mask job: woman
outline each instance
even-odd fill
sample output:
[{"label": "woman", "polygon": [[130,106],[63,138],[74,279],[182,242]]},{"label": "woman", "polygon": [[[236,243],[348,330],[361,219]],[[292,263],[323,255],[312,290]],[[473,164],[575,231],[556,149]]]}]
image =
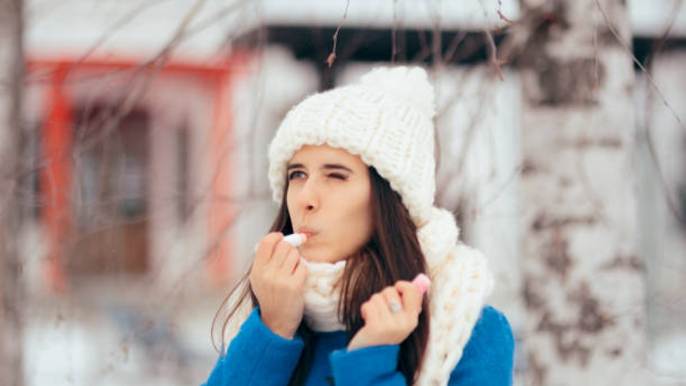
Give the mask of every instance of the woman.
[{"label": "woman", "polygon": [[[207,382],[207,386],[232,385],[511,385],[514,342],[509,324],[500,312],[483,304],[492,287],[492,277],[481,254],[457,242],[458,230],[452,214],[433,206],[435,187],[434,137],[433,133],[434,93],[425,71],[419,68],[376,68],[357,83],[308,97],[288,113],[271,144],[269,178],[275,200],[281,204],[270,233],[258,245],[251,270],[228,299],[229,314],[222,322],[222,353]],[[419,273],[427,273],[433,283],[426,297],[410,281]],[[294,247],[283,239],[285,235],[300,233],[302,246]]]}]

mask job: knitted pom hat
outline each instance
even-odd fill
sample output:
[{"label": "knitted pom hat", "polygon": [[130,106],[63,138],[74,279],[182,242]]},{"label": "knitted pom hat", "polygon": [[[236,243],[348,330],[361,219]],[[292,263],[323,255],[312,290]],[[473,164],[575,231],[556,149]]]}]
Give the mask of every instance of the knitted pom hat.
[{"label": "knitted pom hat", "polygon": [[302,146],[327,144],[333,147],[342,148],[355,155],[359,155],[365,163],[376,168],[377,172],[388,181],[393,189],[399,193],[415,224],[420,227],[430,219],[434,198],[435,186],[434,135],[433,118],[435,114],[434,90],[424,70],[418,67],[406,67],[384,68],[379,67],[363,76],[357,84],[345,86],[310,96],[292,109],[281,124],[270,146],[269,152],[270,162],[269,177],[274,200],[279,204],[284,191],[287,163]]}]

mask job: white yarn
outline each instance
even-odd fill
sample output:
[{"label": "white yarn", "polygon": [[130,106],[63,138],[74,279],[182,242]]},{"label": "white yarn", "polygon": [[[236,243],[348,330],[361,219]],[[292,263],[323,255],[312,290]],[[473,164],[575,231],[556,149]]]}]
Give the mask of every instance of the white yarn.
[{"label": "white yarn", "polygon": [[434,90],[429,81],[426,72],[420,68],[394,67],[390,68],[384,67],[377,67],[360,78],[360,84],[378,90],[383,90],[389,95],[398,99],[399,103],[406,103],[422,111],[422,113],[432,119],[435,115],[435,99]]},{"label": "white yarn", "polygon": [[432,282],[430,298],[431,317],[429,338],[424,357],[423,365],[419,372],[415,386],[447,386],[452,371],[461,358],[474,326],[480,315],[486,299],[493,287],[493,275],[487,267],[485,258],[477,251],[463,245],[457,245],[441,264],[430,268]]},{"label": "white yarn", "polygon": [[312,262],[302,259],[301,261],[308,267],[308,277],[306,281],[304,300],[305,304],[303,317],[308,327],[314,331],[326,332],[343,330],[347,327],[340,321],[338,313],[338,305],[341,294],[339,280],[343,273],[346,264],[345,260],[334,263],[326,263]]},{"label": "white yarn", "polygon": [[487,296],[491,293],[493,285],[493,276],[487,267],[486,260],[480,252],[458,243],[459,230],[452,214],[444,209],[432,208],[428,221],[418,229],[417,235],[429,269],[429,275],[432,281],[429,302],[431,314],[429,339],[424,356],[423,366],[414,385],[423,386],[443,386],[448,384],[450,374],[461,358],[463,350],[479,317]]},{"label": "white yarn", "polygon": [[447,257],[452,249],[456,244],[458,240],[459,232],[454,216],[449,211],[433,207],[428,213],[428,219],[425,223],[418,227],[417,236],[427,263],[429,267],[440,265],[443,259]]},{"label": "white yarn", "polygon": [[[325,332],[345,330],[346,326],[338,317],[337,308],[341,293],[338,284],[346,264],[345,260],[333,264],[327,263],[312,262],[302,259],[301,261],[308,267],[308,277],[306,281],[304,298],[305,304],[303,317],[308,327],[315,331]],[[249,298],[238,305],[236,311],[223,332],[225,341],[230,342],[237,334],[241,326],[249,316],[253,308]],[[227,302],[227,309],[233,309],[239,300],[239,295],[244,292],[249,282],[245,281],[234,292]]]}]

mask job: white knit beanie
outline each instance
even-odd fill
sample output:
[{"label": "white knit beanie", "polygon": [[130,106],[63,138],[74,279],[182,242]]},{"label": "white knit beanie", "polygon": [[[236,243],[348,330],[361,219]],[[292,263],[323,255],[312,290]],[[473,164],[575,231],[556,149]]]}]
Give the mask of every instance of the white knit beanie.
[{"label": "white knit beanie", "polygon": [[433,118],[435,114],[435,103],[434,90],[424,69],[417,67],[398,67],[390,68],[378,67],[363,76],[358,83],[337,88],[310,96],[290,110],[280,126],[269,148],[270,167],[269,177],[274,200],[279,204],[284,191],[287,163],[303,145],[326,145],[342,148],[355,155],[359,155],[366,164],[373,166],[382,177],[389,181],[392,188],[399,193],[415,224],[420,227],[430,219],[434,200],[435,187],[434,134]]}]

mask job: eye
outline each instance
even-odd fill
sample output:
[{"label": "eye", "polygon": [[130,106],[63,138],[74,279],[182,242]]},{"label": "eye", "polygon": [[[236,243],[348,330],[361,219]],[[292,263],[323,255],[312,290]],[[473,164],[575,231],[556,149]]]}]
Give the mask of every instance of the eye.
[{"label": "eye", "polygon": [[328,175],[331,178],[342,180],[347,180],[348,178],[348,176],[343,174],[337,173],[332,173]]},{"label": "eye", "polygon": [[306,175],[303,171],[295,170],[297,171],[293,171],[288,174],[288,180],[290,181],[294,179],[302,178],[306,177]]}]

